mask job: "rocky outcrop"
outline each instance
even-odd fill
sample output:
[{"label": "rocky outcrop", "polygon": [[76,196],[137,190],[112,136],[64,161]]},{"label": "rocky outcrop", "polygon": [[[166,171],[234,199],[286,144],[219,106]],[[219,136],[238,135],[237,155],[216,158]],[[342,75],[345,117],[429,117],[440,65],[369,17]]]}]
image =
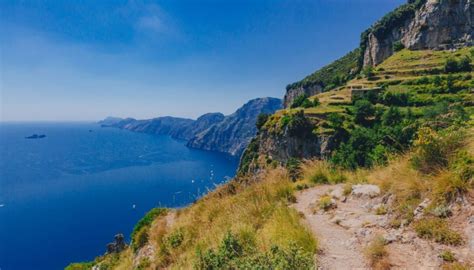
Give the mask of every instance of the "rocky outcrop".
[{"label": "rocky outcrop", "polygon": [[258,116],[261,113],[271,114],[282,107],[282,100],[274,98],[258,98],[248,102],[231,115],[225,116],[221,113],[208,113],[201,116],[195,120],[168,116],[144,120],[137,120],[132,118],[120,119],[122,118],[109,117],[98,123],[103,127],[112,127],[150,134],[163,135],[168,135],[174,138],[188,141],[188,146],[193,148],[228,153],[232,155],[239,156],[243,151],[257,131],[255,124]]},{"label": "rocky outcrop", "polygon": [[323,92],[323,87],[319,84],[313,84],[315,85],[305,86],[301,86],[294,88],[289,89],[286,93],[284,97],[284,107],[287,108],[291,106],[293,102],[297,97],[301,95],[305,95],[309,97]]},{"label": "rocky outcrop", "polygon": [[264,131],[259,135],[259,152],[272,160],[275,160],[284,164],[291,158],[308,159],[318,157],[326,157],[330,152],[331,136],[327,135],[315,136],[317,135],[307,136],[298,136],[290,135],[286,129],[283,133],[277,134]]},{"label": "rocky outcrop", "polygon": [[379,64],[394,53],[394,46],[397,42],[409,49],[415,50],[424,49],[446,49],[472,45],[474,34],[474,4],[472,0],[429,0],[419,1],[411,1],[407,4],[398,8],[384,17],[367,31],[363,36],[362,45],[364,47],[363,60],[363,66],[374,66]]},{"label": "rocky outcrop", "polygon": [[256,123],[258,115],[262,113],[271,114],[277,110],[282,108],[282,102],[280,99],[267,97],[251,100],[244,105],[231,115],[226,116],[223,120],[207,129],[195,135],[187,144],[189,147],[212,151],[225,152],[232,154],[230,155],[240,156],[243,151],[250,141],[257,134]]},{"label": "rocky outcrop", "polygon": [[108,244],[107,245],[107,254],[118,253],[119,253],[124,250],[127,246],[125,242],[123,234],[118,234],[114,237],[115,241]]}]

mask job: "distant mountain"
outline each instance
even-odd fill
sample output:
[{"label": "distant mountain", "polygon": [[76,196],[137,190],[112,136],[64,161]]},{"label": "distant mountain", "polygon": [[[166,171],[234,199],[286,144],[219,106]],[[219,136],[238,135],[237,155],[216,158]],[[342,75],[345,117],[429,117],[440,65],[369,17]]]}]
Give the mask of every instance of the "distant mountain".
[{"label": "distant mountain", "polygon": [[275,98],[258,98],[248,102],[234,113],[226,117],[221,113],[208,113],[201,116],[195,120],[168,116],[144,120],[138,120],[131,118],[122,118],[110,117],[98,122],[103,127],[112,127],[150,134],[167,135],[177,139],[187,140],[189,147],[206,150],[222,152],[237,156],[241,154],[257,131],[255,124],[257,118],[260,113],[273,113],[277,110],[282,108],[282,100]]},{"label": "distant mountain", "polygon": [[266,97],[268,98],[260,98],[249,101],[234,113],[226,117],[220,122],[214,125],[193,137],[188,143],[189,147],[213,151],[226,152],[239,157],[243,151],[257,132],[256,125],[256,120],[259,114],[263,113],[272,114],[277,110],[282,108],[282,102],[280,99]]}]

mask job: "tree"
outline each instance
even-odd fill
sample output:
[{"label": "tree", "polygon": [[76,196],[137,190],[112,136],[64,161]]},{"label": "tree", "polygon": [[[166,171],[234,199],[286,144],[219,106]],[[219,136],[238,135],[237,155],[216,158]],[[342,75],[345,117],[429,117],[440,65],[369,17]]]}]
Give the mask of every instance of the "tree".
[{"label": "tree", "polygon": [[307,99],[307,95],[306,94],[302,94],[298,96],[294,99],[294,100],[291,106],[291,108],[295,108],[300,107],[302,106],[304,101]]},{"label": "tree", "polygon": [[354,105],[354,112],[355,122],[358,124],[366,126],[369,122],[369,118],[374,116],[375,110],[375,109],[374,105],[367,100],[363,99],[361,100],[357,100]]},{"label": "tree", "polygon": [[383,113],[382,118],[382,124],[385,126],[392,126],[397,124],[401,122],[402,118],[402,115],[400,111],[397,107],[390,107],[388,110]]},{"label": "tree", "polygon": [[405,48],[405,46],[400,42],[402,41],[396,41],[393,45],[393,51],[396,52],[397,52]]},{"label": "tree", "polygon": [[451,73],[459,71],[458,70],[458,62],[453,58],[448,58],[445,63],[444,68],[445,72],[447,73]]},{"label": "tree", "polygon": [[257,118],[256,125],[257,129],[260,130],[264,125],[267,121],[270,115],[265,113],[260,113]]},{"label": "tree", "polygon": [[470,58],[466,56],[459,61],[458,66],[458,71],[470,72],[472,70],[471,65],[471,60]]}]

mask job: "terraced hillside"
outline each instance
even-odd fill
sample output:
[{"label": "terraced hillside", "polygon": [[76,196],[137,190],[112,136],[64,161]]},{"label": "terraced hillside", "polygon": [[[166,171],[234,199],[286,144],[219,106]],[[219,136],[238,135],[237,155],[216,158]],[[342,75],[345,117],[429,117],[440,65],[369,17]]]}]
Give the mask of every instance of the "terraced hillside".
[{"label": "terraced hillside", "polygon": [[[270,116],[261,128],[257,137],[242,158],[242,171],[254,171],[273,163],[286,163],[292,158],[311,158],[324,157],[346,167],[368,166],[386,160],[389,152],[400,152],[406,150],[410,145],[418,128],[428,122],[434,125],[442,125],[447,126],[456,121],[468,121],[474,112],[473,77],[471,62],[474,50],[471,46],[457,50],[441,51],[425,50],[415,51],[401,50],[375,68],[369,67],[344,85],[313,96],[299,95],[288,108],[281,110]],[[370,143],[360,150],[357,157],[350,153],[359,144],[354,141],[361,136]],[[378,146],[374,151],[373,145]]]}]

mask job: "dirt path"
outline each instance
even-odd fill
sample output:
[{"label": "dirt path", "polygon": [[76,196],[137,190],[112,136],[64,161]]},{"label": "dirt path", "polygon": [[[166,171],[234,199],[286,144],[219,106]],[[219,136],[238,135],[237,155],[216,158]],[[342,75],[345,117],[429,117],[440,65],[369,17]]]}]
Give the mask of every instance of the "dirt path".
[{"label": "dirt path", "polygon": [[329,186],[322,186],[307,190],[298,194],[297,198],[297,202],[294,206],[299,212],[303,213],[311,229],[318,239],[321,251],[318,257],[318,267],[325,269],[367,269],[361,249],[356,239],[350,232],[343,228],[334,224],[331,220],[331,216],[320,212],[313,213],[314,204],[317,199],[327,193],[332,188]]},{"label": "dirt path", "polygon": [[[465,244],[457,247],[442,245],[431,241],[418,238],[411,227],[395,229],[390,226],[391,213],[376,215],[376,209],[382,206],[386,209],[390,208],[392,197],[381,196],[377,187],[372,185],[357,185],[352,188],[352,193],[346,197],[343,193],[343,185],[329,185],[325,186],[317,186],[297,193],[297,203],[292,206],[304,216],[305,220],[319,242],[320,252],[317,256],[317,265],[319,269],[371,269],[364,254],[366,247],[377,236],[383,236],[387,242],[386,249],[388,253],[387,262],[391,269],[440,269],[443,262],[439,256],[444,250],[449,250],[455,253],[457,258],[462,262],[472,263],[472,254],[474,238],[471,234],[474,229],[474,211],[470,200],[466,211],[460,211],[451,218],[451,222],[458,224],[457,231],[461,232],[465,231],[464,235],[466,240]],[[318,204],[320,197],[330,195],[333,199],[333,208],[327,211],[319,209]]]}]

